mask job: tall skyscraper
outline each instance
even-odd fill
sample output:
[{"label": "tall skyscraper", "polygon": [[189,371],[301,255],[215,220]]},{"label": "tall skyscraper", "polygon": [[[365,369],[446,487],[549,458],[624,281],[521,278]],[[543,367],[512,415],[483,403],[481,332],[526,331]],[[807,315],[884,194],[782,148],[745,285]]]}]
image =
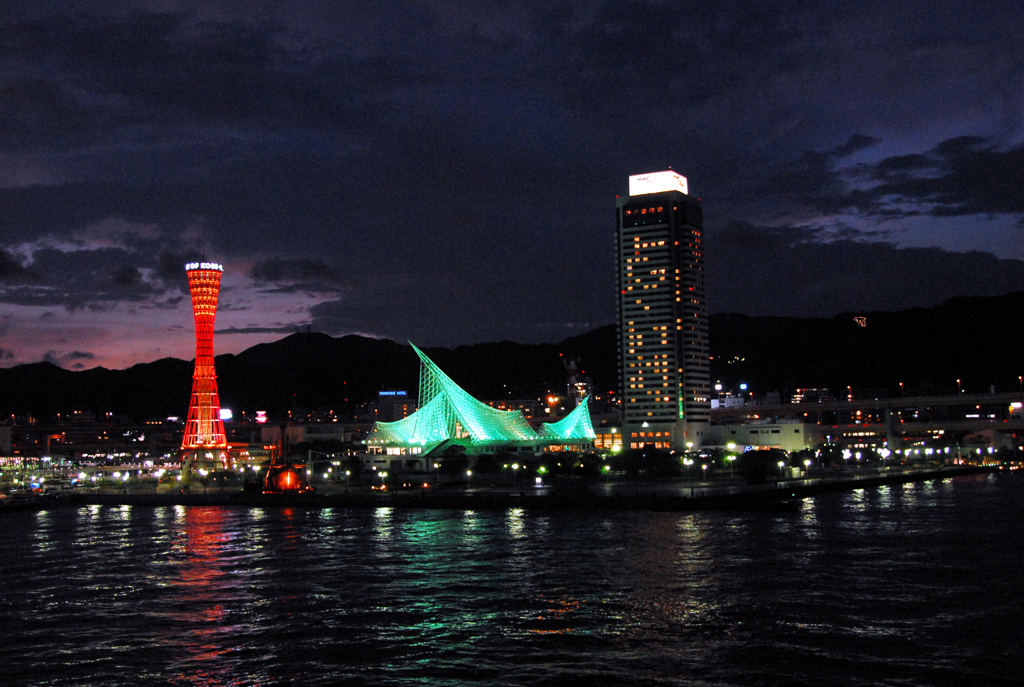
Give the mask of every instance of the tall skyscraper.
[{"label": "tall skyscraper", "polygon": [[687,179],[671,170],[629,177],[629,197],[620,197],[617,202],[618,324],[620,377],[623,391],[623,431],[625,448],[653,447],[683,449],[699,446],[707,433],[710,411],[710,385],[708,335],[702,239],[702,210],[699,200],[689,196]]},{"label": "tall skyscraper", "polygon": [[196,341],[196,356],[190,405],[181,449],[182,473],[231,469],[224,426],[220,413],[219,397],[214,366],[213,345],[214,325],[221,278],[223,269],[221,265],[210,262],[188,263],[185,267],[188,276],[195,323]]}]

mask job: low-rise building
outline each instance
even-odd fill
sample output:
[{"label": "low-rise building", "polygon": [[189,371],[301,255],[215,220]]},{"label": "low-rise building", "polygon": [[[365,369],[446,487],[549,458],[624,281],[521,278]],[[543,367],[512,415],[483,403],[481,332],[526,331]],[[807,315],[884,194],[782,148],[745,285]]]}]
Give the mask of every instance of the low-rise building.
[{"label": "low-rise building", "polygon": [[709,426],[710,445],[726,446],[731,444],[761,448],[779,448],[786,451],[796,451],[813,448],[822,442],[822,427],[816,423],[811,423],[779,419],[781,420],[759,421],[741,424],[727,424],[713,425]]}]

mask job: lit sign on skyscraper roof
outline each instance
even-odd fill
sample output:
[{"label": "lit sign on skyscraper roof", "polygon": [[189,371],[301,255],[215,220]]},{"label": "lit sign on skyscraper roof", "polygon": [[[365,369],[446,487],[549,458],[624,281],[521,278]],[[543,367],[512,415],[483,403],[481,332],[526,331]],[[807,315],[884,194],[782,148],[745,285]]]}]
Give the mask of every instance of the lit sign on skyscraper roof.
[{"label": "lit sign on skyscraper roof", "polygon": [[671,191],[678,191],[688,195],[688,186],[686,178],[672,171],[664,171],[646,174],[629,176],[629,195],[634,196]]}]

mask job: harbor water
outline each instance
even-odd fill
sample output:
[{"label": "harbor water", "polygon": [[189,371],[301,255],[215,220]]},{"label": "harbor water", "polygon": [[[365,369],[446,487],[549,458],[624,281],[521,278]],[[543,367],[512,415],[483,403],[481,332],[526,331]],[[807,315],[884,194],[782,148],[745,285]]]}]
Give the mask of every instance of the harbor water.
[{"label": "harbor water", "polygon": [[7,685],[680,685],[1019,685],[1024,683],[1024,536],[1024,475],[991,473],[825,494],[805,499],[795,513],[504,510],[488,511],[375,508],[332,509],[153,506],[82,506],[0,514],[0,680]]}]

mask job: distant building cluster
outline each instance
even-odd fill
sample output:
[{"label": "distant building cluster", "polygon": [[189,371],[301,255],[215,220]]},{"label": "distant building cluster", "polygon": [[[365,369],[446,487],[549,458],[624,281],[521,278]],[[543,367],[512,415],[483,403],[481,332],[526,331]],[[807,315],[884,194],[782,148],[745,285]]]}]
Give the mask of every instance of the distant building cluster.
[{"label": "distant building cluster", "polygon": [[[48,461],[103,465],[113,462],[139,463],[140,470],[180,460],[183,470],[249,470],[301,446],[313,464],[315,455],[366,455],[374,467],[436,469],[435,458],[458,451],[474,456],[597,452],[605,457],[629,450],[657,451],[685,456],[701,451],[779,449],[792,452],[833,447],[845,460],[860,459],[860,451],[913,450],[976,455],[1019,444],[1023,434],[1022,393],[963,394],[958,382],[957,395],[910,398],[888,398],[884,389],[799,388],[784,398],[779,391],[751,391],[746,384],[729,385],[711,381],[701,200],[690,195],[687,179],[672,170],[629,177],[629,195],[617,199],[614,247],[616,258],[618,392],[598,393],[573,357],[564,357],[565,389],[532,398],[475,399],[459,387],[413,345],[422,365],[419,389],[381,389],[375,397],[347,409],[294,407],[274,417],[262,410],[231,410],[220,407],[213,353],[213,336],[222,265],[201,261],[186,265],[196,327],[196,360],[187,418],[153,418],[141,423],[82,408],[54,418],[12,417],[0,421],[0,471],[32,470]],[[866,317],[856,316],[858,326],[868,325]]]}]

